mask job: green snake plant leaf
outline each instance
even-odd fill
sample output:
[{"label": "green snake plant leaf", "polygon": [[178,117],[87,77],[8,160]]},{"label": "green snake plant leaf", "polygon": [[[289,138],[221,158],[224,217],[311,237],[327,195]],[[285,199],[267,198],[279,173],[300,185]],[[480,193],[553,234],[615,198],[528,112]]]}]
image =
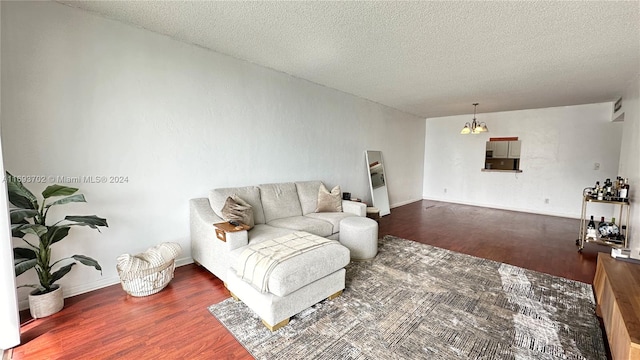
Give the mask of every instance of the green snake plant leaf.
[{"label": "green snake plant leaf", "polygon": [[29,223],[25,221],[24,223],[14,224],[11,225],[12,235],[12,237],[21,238],[22,238],[26,235],[22,231],[25,225],[30,225]]},{"label": "green snake plant leaf", "polygon": [[78,191],[78,188],[73,188],[65,186],[55,184],[47,187],[42,193],[43,198],[46,199],[51,197],[62,196],[68,196],[73,194]]},{"label": "green snake plant leaf", "polygon": [[38,213],[38,211],[33,209],[32,209],[15,208],[10,210],[10,216],[12,225],[13,224],[23,224],[25,219],[31,218],[35,217]]},{"label": "green snake plant leaf", "polygon": [[35,267],[37,263],[37,259],[34,258],[16,263],[14,267],[15,269],[15,275],[18,276],[30,269]]},{"label": "green snake plant leaf", "polygon": [[15,261],[21,260],[21,261],[33,259],[37,258],[37,255],[35,251],[31,249],[25,248],[15,247],[17,248],[13,248],[14,258]]},{"label": "green snake plant leaf", "polygon": [[84,226],[88,226],[99,231],[98,226],[108,227],[107,220],[94,215],[89,215],[87,216],[66,216],[65,219],[66,220],[74,222],[73,224],[68,224],[71,225]]},{"label": "green snake plant leaf", "polygon": [[20,231],[24,233],[25,234],[32,234],[38,237],[39,239],[43,235],[47,233],[47,227],[37,224],[24,224],[26,225],[22,225]]},{"label": "green snake plant leaf", "polygon": [[69,232],[70,228],[69,226],[50,226],[48,232],[48,237],[50,244],[51,245],[61,240],[67,236]]},{"label": "green snake plant leaf", "polygon": [[10,203],[17,207],[25,209],[29,209],[38,210],[38,205],[37,200],[34,194],[29,191],[22,183],[18,178],[12,175],[8,172],[6,172],[7,186],[9,198]]},{"label": "green snake plant leaf", "polygon": [[78,194],[70,196],[58,200],[46,205],[45,207],[48,208],[57,205],[61,205],[73,202],[86,202],[85,198],[83,194]]},{"label": "green snake plant leaf", "polygon": [[59,280],[69,272],[76,263],[74,262],[62,267],[53,273],[51,275],[51,279],[49,283],[50,286],[54,284],[55,282]]},{"label": "green snake plant leaf", "polygon": [[98,262],[94,259],[84,255],[73,255],[72,258],[87,266],[91,266],[98,270],[102,273],[102,269]]}]

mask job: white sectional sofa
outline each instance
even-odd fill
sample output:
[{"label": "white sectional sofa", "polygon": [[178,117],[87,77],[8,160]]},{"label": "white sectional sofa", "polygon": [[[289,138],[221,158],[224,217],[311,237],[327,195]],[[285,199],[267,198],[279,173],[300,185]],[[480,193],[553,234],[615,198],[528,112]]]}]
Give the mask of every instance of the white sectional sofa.
[{"label": "white sectional sofa", "polygon": [[[297,231],[305,231],[328,239],[339,240],[340,220],[352,216],[366,216],[366,205],[362,203],[342,200],[343,212],[327,212],[315,213],[321,181],[304,181],[232,188],[222,188],[211,190],[208,198],[198,198],[190,200],[191,251],[194,261],[202,265],[223,281],[227,282],[227,273],[230,267],[231,252],[242,247],[290,234]],[[228,233],[226,243],[216,239],[213,224],[223,222],[221,211],[227,198],[235,194],[252,206],[255,226],[252,230]]]},{"label": "white sectional sofa", "polygon": [[[253,245],[269,240],[284,241],[297,237],[307,237],[311,234],[339,241],[340,221],[349,217],[366,217],[366,204],[342,200],[342,212],[316,212],[321,181],[302,182],[270,184],[233,188],[224,188],[211,190],[208,198],[191,199],[190,204],[191,220],[192,259],[206,268],[223,281],[233,297],[242,301],[260,317],[267,328],[274,331],[288,323],[290,317],[326,298],[332,299],[340,294],[345,287],[345,266],[350,262],[350,251],[337,241],[329,243],[281,262],[275,267],[268,278],[268,291],[258,290],[239,276],[242,253]],[[235,195],[251,206],[255,225],[252,229],[226,233],[226,241],[221,241],[216,237],[213,224],[223,222],[221,214],[227,198]]]}]

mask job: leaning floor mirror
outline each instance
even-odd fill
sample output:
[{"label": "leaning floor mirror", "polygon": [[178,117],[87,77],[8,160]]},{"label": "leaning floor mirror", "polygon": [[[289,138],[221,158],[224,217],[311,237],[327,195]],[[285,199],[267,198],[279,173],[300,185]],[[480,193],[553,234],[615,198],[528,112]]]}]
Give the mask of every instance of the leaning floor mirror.
[{"label": "leaning floor mirror", "polygon": [[365,154],[367,166],[367,174],[368,174],[372,200],[374,207],[378,208],[380,216],[382,216],[390,214],[390,208],[384,168],[381,151],[366,151]]}]

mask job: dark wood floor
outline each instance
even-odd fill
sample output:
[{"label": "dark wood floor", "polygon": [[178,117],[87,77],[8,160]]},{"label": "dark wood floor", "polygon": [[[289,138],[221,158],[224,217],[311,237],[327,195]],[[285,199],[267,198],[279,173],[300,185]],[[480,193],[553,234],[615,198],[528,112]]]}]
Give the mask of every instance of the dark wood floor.
[{"label": "dark wood floor", "polygon": [[[248,359],[252,358],[234,338],[207,310],[207,306],[221,301],[230,296],[221,281],[202,268],[194,265],[188,265],[176,269],[174,279],[164,291],[148,297],[136,298],[129,296],[117,285],[66,299],[64,310],[45,319],[30,320],[27,312],[20,313],[24,324],[21,329],[22,344],[13,350],[13,359]],[[583,253],[578,253],[575,244],[579,224],[578,220],[427,201],[422,201],[392,209],[392,214],[380,219],[380,236],[389,234],[465,253],[584,282],[591,283],[595,272],[597,251],[610,251],[605,247],[588,244]]]}]

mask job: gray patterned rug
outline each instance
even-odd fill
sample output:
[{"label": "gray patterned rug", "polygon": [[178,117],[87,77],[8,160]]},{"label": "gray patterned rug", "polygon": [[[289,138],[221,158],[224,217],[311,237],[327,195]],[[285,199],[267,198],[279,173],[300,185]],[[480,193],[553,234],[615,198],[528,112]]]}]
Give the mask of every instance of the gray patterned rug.
[{"label": "gray patterned rug", "polygon": [[258,318],[245,305],[230,298],[208,308],[256,359],[607,359],[598,321],[596,317],[592,290],[590,285],[390,236],[386,236],[380,242],[378,255],[373,261],[353,262],[347,267],[346,288],[342,296],[330,301],[326,300],[293,317],[288,325],[273,333],[266,329]]}]

